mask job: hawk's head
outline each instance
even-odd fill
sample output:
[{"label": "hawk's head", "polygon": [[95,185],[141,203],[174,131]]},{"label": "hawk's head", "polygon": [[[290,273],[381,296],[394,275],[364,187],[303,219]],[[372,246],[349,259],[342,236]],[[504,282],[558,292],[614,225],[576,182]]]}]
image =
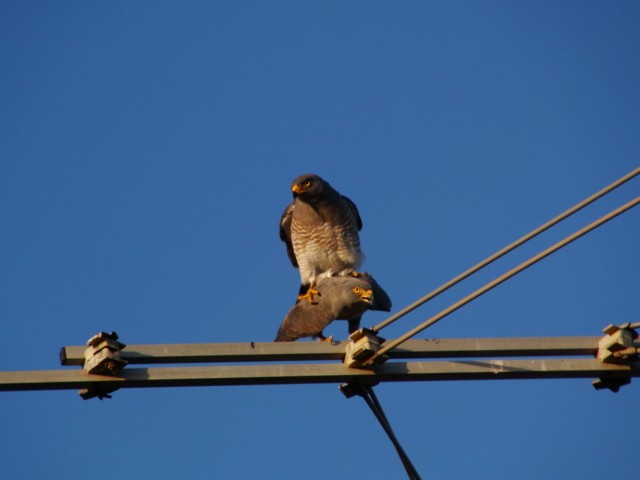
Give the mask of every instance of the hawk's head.
[{"label": "hawk's head", "polygon": [[351,291],[355,296],[359,298],[360,301],[365,303],[369,305],[373,305],[373,290],[360,287],[353,287]]},{"label": "hawk's head", "polygon": [[305,198],[316,197],[322,195],[325,191],[325,187],[328,186],[327,182],[317,175],[313,174],[305,174],[296,178],[292,183],[291,189],[294,198],[298,197]]}]

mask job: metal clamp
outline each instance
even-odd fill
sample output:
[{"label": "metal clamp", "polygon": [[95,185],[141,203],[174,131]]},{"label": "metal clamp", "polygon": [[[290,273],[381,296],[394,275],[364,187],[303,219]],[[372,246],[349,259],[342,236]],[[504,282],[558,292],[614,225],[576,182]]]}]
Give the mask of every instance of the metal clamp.
[{"label": "metal clamp", "polygon": [[[636,362],[640,359],[640,344],[635,342],[639,336],[638,332],[634,329],[640,327],[640,323],[630,323],[628,322],[618,326],[612,325],[608,325],[603,331],[606,335],[600,339],[596,356],[597,359],[604,363],[630,365]],[[593,381],[592,384],[596,390],[608,389],[615,393],[623,386],[628,384],[632,381],[630,377],[604,377]]]},{"label": "metal clamp", "polygon": [[367,383],[359,382],[351,382],[339,385],[339,389],[342,394],[348,399],[353,397],[357,395],[364,396],[366,392],[366,388],[370,388],[374,386],[378,385],[378,382]]},{"label": "metal clamp", "polygon": [[634,342],[640,335],[633,329],[640,327],[640,323],[636,323],[632,324],[628,322],[619,326],[609,325],[602,331],[606,334],[598,343],[597,359],[604,363],[625,364],[633,363],[639,359],[640,345]]},{"label": "metal clamp", "polygon": [[631,383],[631,377],[605,377],[597,379],[592,382],[593,387],[597,390],[608,389],[615,393],[617,393],[622,386],[626,385]]},{"label": "metal clamp", "polygon": [[[349,337],[350,342],[347,345],[345,355],[344,364],[350,368],[365,368],[364,363],[376,353],[380,348],[385,339],[378,336],[370,329],[362,328],[352,333]],[[379,363],[383,363],[389,357],[382,356]]]},{"label": "metal clamp", "polygon": [[[127,346],[118,341],[118,336],[116,332],[107,333],[101,332],[88,339],[87,343],[88,347],[84,353],[85,360],[83,366],[83,370],[90,374],[99,375],[116,375],[129,363],[120,357],[120,351]],[[84,399],[88,399],[96,397],[100,399],[107,398],[111,398],[110,394],[118,388],[111,388],[107,389],[99,387],[92,387],[78,391],[79,395]]]}]

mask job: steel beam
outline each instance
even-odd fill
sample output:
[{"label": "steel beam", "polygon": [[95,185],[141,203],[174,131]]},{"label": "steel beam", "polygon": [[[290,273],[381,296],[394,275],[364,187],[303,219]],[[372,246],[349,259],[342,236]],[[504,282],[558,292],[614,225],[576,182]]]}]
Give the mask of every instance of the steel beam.
[{"label": "steel beam", "polygon": [[[250,362],[342,360],[347,342],[343,341],[333,345],[326,342],[211,343],[201,344],[128,345],[120,353],[120,357],[132,364],[164,364]],[[489,338],[467,339],[422,339],[405,341],[401,346],[388,352],[389,359],[453,358],[514,357],[565,356],[595,356],[600,337],[543,337],[541,338]],[[60,354],[61,364],[67,366],[79,366],[83,365],[85,346],[67,346],[62,348]]]},{"label": "steel beam", "polygon": [[124,369],[118,376],[92,375],[78,369],[68,370],[0,372],[0,391],[73,389],[94,388],[104,389],[158,387],[303,384],[360,382],[366,383],[412,381],[473,380],[581,378],[627,378],[640,376],[640,365],[624,365],[604,364],[594,359],[550,359],[530,360],[478,360],[456,361],[388,362],[371,370],[348,368],[341,364],[299,364],[144,368]]}]

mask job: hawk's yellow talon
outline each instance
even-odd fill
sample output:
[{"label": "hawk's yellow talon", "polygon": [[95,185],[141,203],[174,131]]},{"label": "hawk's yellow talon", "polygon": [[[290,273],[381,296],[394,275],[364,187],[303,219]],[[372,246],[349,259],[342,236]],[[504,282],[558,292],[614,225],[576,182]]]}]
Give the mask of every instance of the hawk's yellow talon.
[{"label": "hawk's yellow talon", "polygon": [[298,301],[301,301],[305,299],[308,299],[310,303],[315,304],[319,303],[315,300],[314,296],[319,296],[321,295],[318,290],[311,288],[310,287],[304,295],[299,295],[298,297]]},{"label": "hawk's yellow talon", "polygon": [[336,343],[338,342],[334,342],[333,336],[326,337],[323,335],[319,335],[318,337],[318,341],[327,342],[328,342],[332,345],[338,344]]}]

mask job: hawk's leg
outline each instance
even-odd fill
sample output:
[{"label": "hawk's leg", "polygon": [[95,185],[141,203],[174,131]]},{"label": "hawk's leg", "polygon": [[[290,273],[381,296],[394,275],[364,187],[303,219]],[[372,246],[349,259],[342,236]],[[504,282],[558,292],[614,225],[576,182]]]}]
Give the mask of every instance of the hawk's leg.
[{"label": "hawk's leg", "polygon": [[360,318],[356,318],[358,319],[350,320],[348,322],[348,330],[349,334],[351,334],[358,330],[360,327]]},{"label": "hawk's leg", "polygon": [[307,299],[311,304],[315,304],[319,303],[315,300],[315,296],[321,296],[320,292],[314,288],[315,284],[303,284],[300,288],[296,303],[302,300]]},{"label": "hawk's leg", "polygon": [[328,342],[332,345],[336,344],[335,342],[334,344],[333,336],[326,337],[321,331],[319,334],[315,336],[319,342],[320,341]]}]

